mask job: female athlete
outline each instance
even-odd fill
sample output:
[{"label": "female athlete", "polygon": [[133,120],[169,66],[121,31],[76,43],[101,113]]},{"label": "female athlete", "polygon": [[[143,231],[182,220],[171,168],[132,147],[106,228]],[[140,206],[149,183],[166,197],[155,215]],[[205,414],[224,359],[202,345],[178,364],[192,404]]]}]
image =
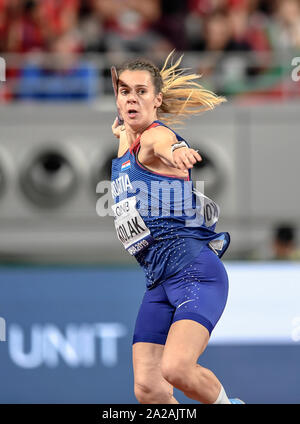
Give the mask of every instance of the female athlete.
[{"label": "female athlete", "polygon": [[207,346],[212,331],[222,314],[227,300],[228,288],[228,277],[221,258],[231,241],[228,232],[218,233],[214,232],[220,209],[214,202],[194,187],[191,178],[191,169],[196,162],[202,160],[198,152],[190,147],[186,141],[166,125],[193,114],[212,109],[226,100],[203,88],[196,80],[200,76],[193,74],[187,74],[179,67],[181,58],[173,65],[168,66],[172,52],[161,71],[148,60],[133,60],[118,69],[117,104],[125,125],[119,125],[117,117],[112,126],[113,133],[119,140],[118,157],[112,162],[112,188],[114,221],[118,237],[128,252],[134,256],[145,271],[147,288],[138,313],[133,339],[134,392],[138,402],[149,404],[178,404],[173,395],[173,387],[179,389],[188,397],[202,403],[217,404],[244,403],[238,399],[229,399],[221,383],[211,371],[201,366],[196,362]]}]

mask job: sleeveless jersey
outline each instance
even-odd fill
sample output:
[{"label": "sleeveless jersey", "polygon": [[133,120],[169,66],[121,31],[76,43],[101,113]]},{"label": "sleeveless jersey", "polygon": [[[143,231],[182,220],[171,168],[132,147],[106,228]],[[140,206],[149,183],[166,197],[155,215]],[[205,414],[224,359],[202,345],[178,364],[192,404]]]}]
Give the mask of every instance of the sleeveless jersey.
[{"label": "sleeveless jersey", "polygon": [[[112,196],[114,203],[112,207],[114,214],[114,222],[118,238],[130,254],[134,256],[145,272],[147,289],[151,289],[166,280],[195,259],[204,245],[206,244],[221,258],[228,247],[230,242],[230,236],[228,232],[215,233],[215,228],[219,218],[220,210],[219,206],[196,188],[191,180],[191,170],[186,178],[156,173],[140,163],[138,159],[138,153],[140,149],[140,136],[122,157],[113,159],[112,163],[111,186]],[[160,121],[154,121],[147,129],[160,125],[167,127],[174,133],[179,142],[184,139]]]}]

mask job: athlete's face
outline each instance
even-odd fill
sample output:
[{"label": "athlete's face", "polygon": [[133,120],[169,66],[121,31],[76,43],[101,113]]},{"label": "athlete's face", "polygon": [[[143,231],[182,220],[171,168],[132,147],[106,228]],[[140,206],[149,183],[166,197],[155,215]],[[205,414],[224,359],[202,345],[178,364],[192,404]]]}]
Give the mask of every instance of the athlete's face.
[{"label": "athlete's face", "polygon": [[120,74],[119,78],[117,104],[120,109],[124,121],[135,131],[141,130],[150,125],[153,121],[157,119],[157,108],[162,104],[162,93],[156,94],[151,75],[148,71],[142,70],[125,70]]}]

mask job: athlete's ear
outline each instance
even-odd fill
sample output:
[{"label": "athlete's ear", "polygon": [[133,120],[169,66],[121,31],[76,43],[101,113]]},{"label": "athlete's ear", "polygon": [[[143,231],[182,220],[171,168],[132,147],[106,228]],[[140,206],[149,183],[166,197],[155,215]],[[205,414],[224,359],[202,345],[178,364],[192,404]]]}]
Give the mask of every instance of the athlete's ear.
[{"label": "athlete's ear", "polygon": [[155,102],[155,108],[159,108],[161,106],[163,97],[162,93],[160,91],[160,93],[156,95]]}]

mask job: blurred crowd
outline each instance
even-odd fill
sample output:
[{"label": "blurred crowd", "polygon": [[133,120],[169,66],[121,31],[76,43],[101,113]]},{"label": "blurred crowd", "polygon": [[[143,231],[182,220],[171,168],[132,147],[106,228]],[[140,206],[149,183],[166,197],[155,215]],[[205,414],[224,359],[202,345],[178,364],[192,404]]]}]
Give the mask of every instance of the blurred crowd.
[{"label": "blurred crowd", "polygon": [[241,258],[249,260],[257,260],[296,261],[300,261],[300,248],[297,235],[299,232],[296,224],[289,222],[282,222],[274,226],[271,230],[271,236],[269,245],[263,243],[262,242],[260,246],[259,243],[256,248],[250,252],[246,252],[242,253]]},{"label": "blurred crowd", "polygon": [[[194,52],[195,59],[192,64],[195,70],[203,74],[212,88],[228,95],[244,91],[249,81],[257,81],[257,76],[265,76],[264,86],[275,88],[278,75],[282,76],[282,66],[271,64],[270,53],[291,51],[300,53],[300,0],[96,0],[0,0],[0,55],[30,53],[32,58],[17,66],[8,66],[8,76],[18,82],[17,91],[7,86],[2,98],[31,98],[34,90],[34,98],[77,99],[93,97],[99,87],[99,77],[108,76],[109,64],[117,64],[126,59],[128,55],[141,55],[151,58],[160,65],[171,50]],[[83,59],[81,53],[104,53],[108,62],[103,65],[99,76],[99,68],[91,61]],[[78,90],[68,97],[65,80]],[[33,55],[40,52],[48,52],[43,60]],[[259,88],[249,84],[252,91]]]}]

